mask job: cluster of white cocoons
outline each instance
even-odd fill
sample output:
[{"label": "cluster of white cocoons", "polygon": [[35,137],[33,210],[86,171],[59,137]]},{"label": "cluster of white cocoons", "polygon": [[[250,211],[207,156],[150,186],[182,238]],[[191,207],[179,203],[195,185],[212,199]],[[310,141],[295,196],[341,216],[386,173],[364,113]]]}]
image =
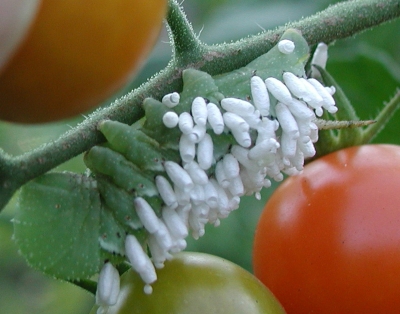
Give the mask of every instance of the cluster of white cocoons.
[{"label": "cluster of white cocoons", "polygon": [[[281,182],[284,173],[291,175],[299,173],[303,168],[305,159],[315,155],[314,143],[318,138],[318,127],[314,122],[317,116],[321,116],[324,110],[334,114],[337,110],[332,96],[335,91],[334,87],[325,87],[316,79],[299,77],[289,72],[284,72],[282,81],[270,76],[265,80],[257,76],[251,77],[251,101],[235,98],[225,98],[218,104],[212,103],[201,97],[197,97],[192,101],[191,112],[184,112],[178,116],[172,109],[163,116],[163,123],[169,128],[178,128],[181,132],[179,150],[182,161],[181,165],[170,160],[164,163],[165,175],[158,175],[155,180],[156,185],[164,204],[161,217],[157,216],[145,199],[139,197],[134,200],[135,207],[142,224],[149,234],[147,244],[151,254],[151,258],[147,255],[146,250],[133,235],[127,235],[125,248],[127,257],[133,269],[139,273],[145,284],[145,293],[151,293],[152,289],[150,285],[157,279],[155,268],[162,268],[165,261],[171,258],[173,253],[183,250],[186,246],[185,239],[190,231],[192,235],[196,239],[204,235],[206,223],[211,223],[218,227],[221,218],[226,218],[230,212],[238,208],[241,196],[254,194],[259,200],[261,188],[271,186],[270,178]],[[232,134],[236,142],[220,160],[215,160],[213,138],[223,133]],[[179,105],[180,95],[174,92],[163,97],[162,103],[171,109]],[[293,42],[283,39],[278,45],[279,50],[285,54],[292,53],[295,48]]]}]

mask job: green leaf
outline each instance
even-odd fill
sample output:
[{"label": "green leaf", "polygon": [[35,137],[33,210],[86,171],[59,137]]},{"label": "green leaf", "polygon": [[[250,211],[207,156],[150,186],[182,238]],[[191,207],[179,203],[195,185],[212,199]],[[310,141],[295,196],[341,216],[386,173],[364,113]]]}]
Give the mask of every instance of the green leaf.
[{"label": "green leaf", "polygon": [[33,268],[40,270],[47,274],[63,279],[73,279],[88,278],[97,272],[102,262],[98,239],[99,235],[100,209],[100,198],[93,179],[85,176],[71,173],[48,173],[32,181],[23,187],[20,193],[14,223],[14,237],[22,254]]}]

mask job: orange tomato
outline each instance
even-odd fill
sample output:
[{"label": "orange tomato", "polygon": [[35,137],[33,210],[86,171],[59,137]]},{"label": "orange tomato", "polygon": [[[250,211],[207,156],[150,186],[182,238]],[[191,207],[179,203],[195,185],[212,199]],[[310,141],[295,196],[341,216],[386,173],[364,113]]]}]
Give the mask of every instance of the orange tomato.
[{"label": "orange tomato", "polygon": [[[142,64],[158,36],[166,10],[166,0],[149,0],[145,1],[131,0],[65,0],[61,1],[43,0],[0,0],[5,3],[0,17],[8,16],[9,24],[5,18],[0,24],[0,38],[8,39],[0,44],[0,119],[16,122],[34,123],[52,121],[69,117],[88,110],[121,88],[134,74]],[[20,20],[13,21],[13,17]]]}]

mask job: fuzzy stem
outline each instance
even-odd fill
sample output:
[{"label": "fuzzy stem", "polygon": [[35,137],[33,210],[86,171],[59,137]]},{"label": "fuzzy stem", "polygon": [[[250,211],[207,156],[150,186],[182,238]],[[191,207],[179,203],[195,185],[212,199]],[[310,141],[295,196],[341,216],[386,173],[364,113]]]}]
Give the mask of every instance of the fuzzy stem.
[{"label": "fuzzy stem", "polygon": [[174,0],[169,0],[169,8],[166,20],[167,20],[167,27],[171,42],[173,43],[173,61],[177,63],[181,63],[194,62],[188,58],[195,56],[199,57],[202,53],[204,49],[202,47],[204,46],[198,38],[180,5]]},{"label": "fuzzy stem", "polygon": [[[12,195],[21,185],[94,146],[104,141],[103,136],[97,130],[97,125],[101,120],[109,119],[131,124],[141,118],[144,113],[140,105],[145,97],[153,97],[158,99],[172,90],[179,90],[182,85],[181,73],[186,68],[190,67],[202,70],[214,75],[224,73],[244,66],[273,47],[277,42],[282,33],[288,28],[300,29],[310,45],[323,41],[328,43],[334,40],[351,36],[364,30],[400,16],[400,0],[362,0],[346,1],[329,7],[325,10],[312,16],[276,29],[234,43],[211,46],[201,45],[177,2],[170,0],[170,6],[168,19],[173,36],[174,49],[177,59],[169,64],[165,69],[134,91],[117,100],[107,108],[94,112],[88,119],[63,135],[57,140],[42,146],[21,156],[12,157],[0,152],[0,208],[4,207]],[[195,48],[191,54],[187,53],[191,46]]]},{"label": "fuzzy stem", "polygon": [[363,131],[362,135],[363,143],[367,143],[371,141],[381,130],[386,124],[395,112],[400,106],[400,89],[397,90],[394,96],[385,106],[379,113],[376,119],[376,123],[369,126]]},{"label": "fuzzy stem", "polygon": [[374,120],[351,121],[343,121],[329,120],[317,119],[313,121],[316,125],[317,125],[319,130],[336,130],[340,129],[357,128],[370,125],[376,123],[376,121]]}]

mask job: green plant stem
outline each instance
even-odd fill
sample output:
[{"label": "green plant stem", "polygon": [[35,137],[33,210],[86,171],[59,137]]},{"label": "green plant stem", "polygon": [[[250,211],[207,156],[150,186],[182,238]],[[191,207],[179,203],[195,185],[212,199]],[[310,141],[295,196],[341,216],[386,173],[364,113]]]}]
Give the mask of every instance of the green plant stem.
[{"label": "green plant stem", "polygon": [[376,123],[369,125],[362,133],[363,143],[367,143],[371,141],[379,132],[386,124],[395,112],[397,110],[400,108],[400,89],[397,90],[394,96],[385,106],[379,113],[375,120],[376,120]]},{"label": "green plant stem", "polygon": [[288,28],[300,29],[310,45],[323,41],[328,43],[334,40],[351,36],[369,28],[391,20],[400,16],[400,0],[360,0],[348,1],[336,4],[319,13],[294,23],[244,39],[234,43],[209,46],[200,43],[180,7],[176,1],[170,0],[167,19],[174,46],[175,59],[162,71],[137,89],[121,98],[106,108],[95,112],[82,123],[56,140],[40,147],[21,156],[11,157],[0,150],[0,208],[4,207],[15,191],[23,184],[96,145],[105,140],[97,130],[97,124],[102,120],[109,119],[131,124],[141,118],[144,113],[141,107],[142,100],[147,97],[161,98],[164,94],[181,88],[182,84],[181,74],[184,69],[190,67],[202,70],[214,75],[234,70],[245,65],[270,49],[277,43],[281,34]]},{"label": "green plant stem", "polygon": [[188,64],[193,61],[193,58],[200,57],[204,52],[204,46],[196,35],[181,6],[175,0],[169,0],[169,11],[167,17],[167,26],[173,50],[173,61],[177,67],[180,64]]}]

